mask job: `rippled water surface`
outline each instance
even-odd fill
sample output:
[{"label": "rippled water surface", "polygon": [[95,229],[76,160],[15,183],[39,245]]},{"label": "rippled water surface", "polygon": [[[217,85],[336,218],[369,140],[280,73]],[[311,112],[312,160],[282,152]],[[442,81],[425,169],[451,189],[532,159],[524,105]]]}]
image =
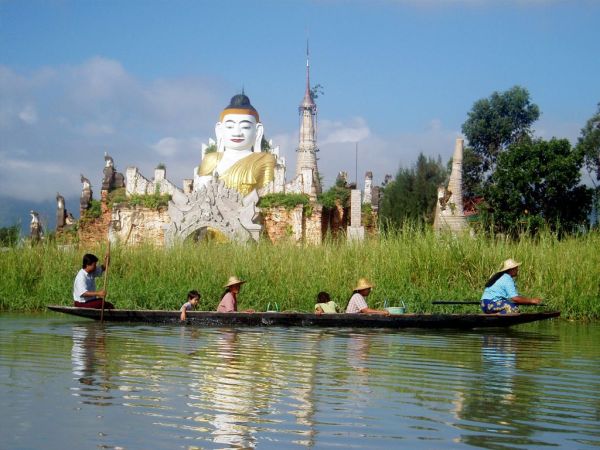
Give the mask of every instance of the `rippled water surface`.
[{"label": "rippled water surface", "polygon": [[273,328],[205,329],[183,327],[104,324],[54,314],[36,315],[5,315],[0,316],[0,449],[84,449],[107,448],[137,449],[262,448],[473,448],[600,448],[600,326],[553,321],[516,327],[510,330],[463,332],[412,330],[380,330]]}]

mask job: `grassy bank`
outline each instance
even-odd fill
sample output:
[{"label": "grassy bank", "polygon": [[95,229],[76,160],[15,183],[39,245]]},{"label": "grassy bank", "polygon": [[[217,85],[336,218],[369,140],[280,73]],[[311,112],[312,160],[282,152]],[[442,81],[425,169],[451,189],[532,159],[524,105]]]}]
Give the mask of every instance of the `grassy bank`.
[{"label": "grassy bank", "polygon": [[[431,307],[431,300],[479,300],[484,282],[505,258],[511,257],[524,262],[517,285],[524,295],[543,297],[549,308],[562,310],[564,317],[580,319],[600,319],[600,235],[596,233],[559,240],[549,234],[513,242],[499,239],[442,236],[405,228],[402,232],[387,235],[355,245],[330,241],[319,247],[301,247],[293,245],[275,245],[265,242],[248,245],[226,244],[206,244],[169,249],[143,248],[113,248],[108,286],[110,300],[120,308],[175,309],[181,305],[188,290],[197,288],[202,294],[201,309],[214,310],[223,291],[222,286],[231,273],[247,281],[239,297],[240,307],[264,310],[269,302],[277,301],[282,309],[311,311],[318,291],[326,289],[339,304],[345,305],[357,278],[365,276],[377,285],[368,300],[371,306],[380,307],[385,299],[404,300],[410,312],[449,311],[477,311],[477,307]],[[71,292],[74,275],[80,267],[82,254],[88,251],[100,256],[105,252],[102,247],[79,250],[67,250],[48,245],[32,248],[12,249],[0,253],[0,309],[22,311],[43,309],[48,304],[71,304]]]}]

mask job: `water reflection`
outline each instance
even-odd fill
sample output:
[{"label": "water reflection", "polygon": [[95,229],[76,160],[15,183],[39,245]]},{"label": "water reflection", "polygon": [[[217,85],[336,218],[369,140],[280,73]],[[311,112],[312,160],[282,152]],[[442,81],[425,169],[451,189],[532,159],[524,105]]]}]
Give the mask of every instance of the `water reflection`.
[{"label": "water reflection", "polygon": [[254,447],[256,443],[253,436],[256,432],[255,428],[251,426],[253,411],[259,407],[253,394],[256,383],[260,384],[260,380],[252,380],[242,377],[243,373],[237,367],[239,360],[239,333],[233,329],[221,333],[217,339],[217,355],[220,360],[214,371],[205,378],[204,388],[212,392],[210,396],[214,414],[210,423],[213,427],[211,434],[215,443],[226,444],[239,448],[245,448]]},{"label": "water reflection", "polygon": [[544,387],[534,382],[521,369],[534,370],[540,365],[536,362],[536,351],[546,338],[534,335],[501,333],[478,335],[481,348],[480,367],[477,367],[477,375],[467,388],[459,392],[460,400],[455,411],[458,418],[469,424],[486,424],[484,425],[462,425],[461,427],[472,432],[461,437],[462,442],[491,449],[510,448],[517,446],[526,446],[543,445],[532,437],[537,430],[529,424],[535,417],[535,410],[539,398],[544,395]]},{"label": "water reflection", "polygon": [[109,405],[113,396],[109,394],[111,387],[110,379],[111,375],[108,362],[106,344],[106,336],[104,328],[95,322],[72,326],[72,347],[71,351],[72,371],[75,379],[84,386],[80,388],[74,387],[74,395],[84,397],[84,402],[102,406]]},{"label": "water reflection", "polygon": [[194,420],[202,425],[198,428],[210,430],[211,439],[214,444],[223,444],[236,448],[254,448],[257,444],[257,435],[261,433],[269,435],[271,440],[276,442],[281,431],[278,424],[291,420],[298,425],[296,444],[314,446],[315,428],[312,418],[315,411],[314,396],[316,367],[320,333],[306,335],[296,343],[302,346],[302,351],[292,351],[288,348],[282,347],[279,337],[264,331],[257,332],[223,329],[214,335],[212,345],[188,353],[195,359],[192,365],[198,377],[190,386],[194,393],[190,398],[189,406],[198,412]]},{"label": "water reflection", "polygon": [[473,332],[299,329],[209,328],[119,325],[67,320],[50,322],[30,320],[20,327],[17,321],[0,319],[0,394],[4,400],[0,441],[8,448],[67,448],[69,443],[57,434],[39,432],[36,438],[28,429],[70,429],[69,438],[80,438],[71,448],[288,448],[292,447],[391,448],[525,448],[551,446],[570,448],[599,447],[598,413],[600,401],[600,352],[594,343],[600,338],[600,329],[568,327],[569,332],[541,326],[529,330]]}]

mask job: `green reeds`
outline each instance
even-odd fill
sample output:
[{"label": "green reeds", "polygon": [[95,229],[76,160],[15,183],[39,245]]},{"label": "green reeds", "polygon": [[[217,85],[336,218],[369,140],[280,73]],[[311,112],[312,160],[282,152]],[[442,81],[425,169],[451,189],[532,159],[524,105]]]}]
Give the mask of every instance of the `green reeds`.
[{"label": "green reeds", "polygon": [[[147,246],[132,248],[112,248],[108,300],[120,308],[145,309],[178,309],[185,300],[188,290],[197,289],[203,294],[199,309],[214,311],[223,293],[222,286],[231,274],[247,280],[239,296],[239,308],[264,311],[269,302],[277,302],[283,310],[312,311],[317,292],[325,290],[344,308],[358,278],[367,277],[376,285],[368,300],[371,307],[382,307],[385,298],[393,305],[404,299],[409,312],[477,312],[477,306],[431,306],[432,300],[479,300],[486,279],[501,265],[504,259],[511,257],[523,263],[517,284],[522,295],[542,297],[549,308],[562,310],[563,317],[579,319],[600,319],[600,235],[596,233],[560,239],[549,233],[517,240],[469,236],[457,237],[406,227],[399,231],[386,233],[361,243],[349,244],[344,241],[327,240],[322,246],[274,245],[265,241],[248,245],[208,243],[195,245],[187,244],[168,249]],[[80,266],[83,253],[92,252],[102,259],[105,249],[101,247],[77,250],[60,248],[54,245],[41,245],[30,248],[9,249],[0,253],[0,309],[16,311],[41,310],[48,304],[70,304],[73,279]],[[534,306],[525,309],[535,311]]]}]

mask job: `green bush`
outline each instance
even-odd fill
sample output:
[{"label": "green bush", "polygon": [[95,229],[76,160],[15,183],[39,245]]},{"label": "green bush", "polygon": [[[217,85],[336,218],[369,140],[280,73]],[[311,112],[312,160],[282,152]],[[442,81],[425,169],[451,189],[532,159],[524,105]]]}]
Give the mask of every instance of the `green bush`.
[{"label": "green bush", "polygon": [[83,212],[82,218],[84,221],[87,220],[96,219],[100,217],[102,212],[101,205],[101,201],[99,200],[91,200],[89,208]]},{"label": "green bush", "polygon": [[283,207],[289,210],[294,208],[299,205],[308,206],[310,202],[308,195],[304,194],[294,194],[276,193],[268,194],[260,198],[257,206],[266,208],[277,207]]},{"label": "green bush", "polygon": [[326,191],[318,196],[318,202],[322,204],[324,208],[329,209],[334,208],[337,201],[343,207],[349,207],[350,189],[340,184],[336,184]]}]

